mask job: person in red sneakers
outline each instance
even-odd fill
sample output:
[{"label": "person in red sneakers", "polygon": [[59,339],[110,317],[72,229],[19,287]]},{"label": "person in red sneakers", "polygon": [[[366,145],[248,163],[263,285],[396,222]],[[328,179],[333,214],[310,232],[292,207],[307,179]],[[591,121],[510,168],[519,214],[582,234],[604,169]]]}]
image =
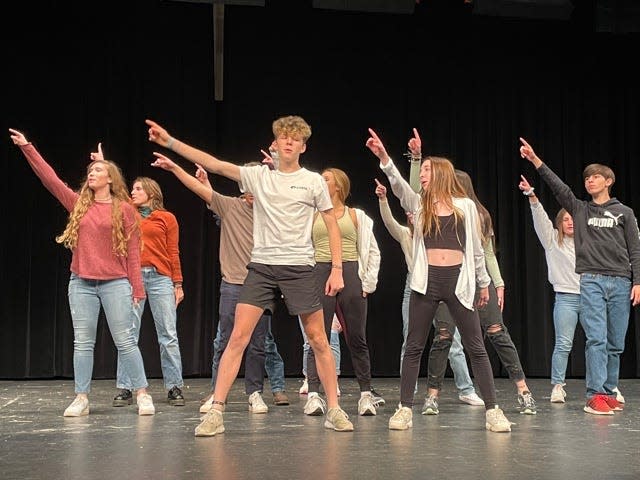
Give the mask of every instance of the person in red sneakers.
[{"label": "person in red sneakers", "polygon": [[615,175],[610,167],[599,164],[590,164],[583,170],[584,186],[591,197],[591,201],[578,200],[571,189],[537,156],[529,143],[520,137],[521,144],[520,151],[521,156],[531,162],[550,189],[559,203],[573,217],[576,260],[576,271],[580,276],[580,321],[586,336],[586,399],[585,412],[598,415],[610,415],[623,409],[623,405],[616,399],[615,389],[618,385],[620,356],[624,349],[626,333],[629,321],[631,302],[635,307],[640,301],[640,234],[634,212],[615,198],[610,197],[610,190],[615,181]]}]

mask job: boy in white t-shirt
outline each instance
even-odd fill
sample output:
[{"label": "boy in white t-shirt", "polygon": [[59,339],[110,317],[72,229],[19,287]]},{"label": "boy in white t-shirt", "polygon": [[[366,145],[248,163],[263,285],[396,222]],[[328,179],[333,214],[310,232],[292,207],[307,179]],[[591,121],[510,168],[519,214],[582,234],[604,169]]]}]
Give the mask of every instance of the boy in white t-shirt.
[{"label": "boy in white t-shirt", "polygon": [[146,120],[149,130],[149,140],[173,151],[190,161],[201,165],[207,170],[239,182],[242,189],[254,193],[254,244],[247,276],[237,304],[235,324],[229,343],[220,361],[212,408],[195,429],[195,436],[212,436],[225,431],[222,415],[228,393],[238,373],[244,351],[255,327],[264,310],[273,311],[277,292],[281,291],[290,314],[300,316],[308,339],[316,355],[318,373],[326,394],[328,409],[324,426],[337,431],[353,431],[353,425],[338,404],[335,364],[325,332],[322,308],[313,274],[315,264],[311,233],[315,212],[319,210],[329,233],[333,269],[325,286],[326,295],[334,295],[343,288],[340,234],[325,181],[321,176],[300,166],[299,157],[306,149],[306,143],[311,134],[311,127],[299,116],[287,116],[275,120],[272,125],[279,162],[278,170],[271,170],[266,166],[243,167],[224,161],[175,139],[163,128],[151,120]]}]

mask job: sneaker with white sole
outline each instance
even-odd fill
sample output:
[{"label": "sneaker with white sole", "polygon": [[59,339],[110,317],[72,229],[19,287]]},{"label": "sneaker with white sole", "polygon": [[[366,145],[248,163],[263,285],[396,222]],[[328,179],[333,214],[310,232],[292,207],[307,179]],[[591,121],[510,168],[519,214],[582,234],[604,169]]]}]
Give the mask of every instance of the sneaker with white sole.
[{"label": "sneaker with white sole", "polygon": [[65,410],[63,416],[66,417],[77,417],[89,415],[89,402],[87,397],[83,397],[77,396],[69,406]]},{"label": "sneaker with white sole", "polygon": [[406,430],[412,427],[412,410],[408,407],[403,407],[400,403],[394,414],[389,421],[389,430]]},{"label": "sneaker with white sole", "polygon": [[307,401],[304,407],[304,414],[311,416],[320,416],[325,414],[326,410],[326,402],[317,394],[319,393],[312,392],[309,396]]},{"label": "sneaker with white sole", "polygon": [[619,403],[623,404],[625,403],[625,399],[618,387],[615,387],[615,388],[611,390],[616,394],[616,399]]},{"label": "sneaker with white sole", "polygon": [[373,395],[370,393],[366,393],[361,396],[358,402],[358,414],[361,416],[374,416],[377,414],[376,409],[373,402]]},{"label": "sneaker with white sole", "polygon": [[154,415],[155,413],[155,408],[152,399],[151,395],[145,393],[137,396],[138,414],[139,416]]},{"label": "sneaker with white sole", "polygon": [[550,400],[551,403],[565,403],[566,401],[566,393],[561,384],[556,384],[553,388],[551,393]]},{"label": "sneaker with white sole", "polygon": [[511,423],[505,416],[502,410],[497,406],[486,411],[486,429],[493,432],[511,432]]},{"label": "sneaker with white sole", "polygon": [[421,412],[423,416],[424,415],[438,415],[439,413],[437,398],[435,395],[428,395],[425,399],[425,401]]},{"label": "sneaker with white sole", "polygon": [[348,432],[354,430],[353,424],[348,420],[348,415],[339,407],[335,407],[330,409],[327,413],[324,425],[325,428],[332,429],[339,432]]},{"label": "sneaker with white sole", "polygon": [[471,394],[465,395],[459,395],[459,400],[462,402],[472,406],[485,406],[485,404],[483,400],[478,396],[476,392],[472,392]]},{"label": "sneaker with white sole", "polygon": [[256,414],[263,414],[268,412],[268,407],[264,401],[259,391],[255,391],[249,396],[248,400],[249,408],[248,406],[249,412]]},{"label": "sneaker with white sole", "polygon": [[535,415],[537,412],[536,404],[534,399],[532,395],[529,391],[526,391],[522,394],[518,394],[517,398],[521,409],[520,414]]},{"label": "sneaker with white sole", "polygon": [[309,393],[309,382],[307,381],[307,377],[304,377],[304,379],[302,383],[302,385],[298,391],[299,394],[302,395],[307,395],[305,394]]},{"label": "sneaker with white sole", "polygon": [[223,433],[225,429],[223,421],[223,413],[212,407],[203,418],[200,424],[195,429],[195,436],[199,437],[206,436],[214,436],[219,433]]}]

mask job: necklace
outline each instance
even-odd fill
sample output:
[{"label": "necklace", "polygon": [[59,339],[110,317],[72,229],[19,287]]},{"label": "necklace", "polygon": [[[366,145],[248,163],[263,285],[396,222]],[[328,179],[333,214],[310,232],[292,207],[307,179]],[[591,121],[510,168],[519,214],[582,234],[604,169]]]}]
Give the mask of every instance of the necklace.
[{"label": "necklace", "polygon": [[96,197],[94,197],[94,201],[99,202],[105,203],[113,201],[112,200],[112,196],[110,195],[106,198],[100,199]]}]

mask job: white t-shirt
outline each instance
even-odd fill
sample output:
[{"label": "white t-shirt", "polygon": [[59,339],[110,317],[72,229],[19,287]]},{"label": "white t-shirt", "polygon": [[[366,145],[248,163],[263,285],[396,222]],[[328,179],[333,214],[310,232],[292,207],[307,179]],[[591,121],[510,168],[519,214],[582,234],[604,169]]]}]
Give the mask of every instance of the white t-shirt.
[{"label": "white t-shirt", "polygon": [[252,262],[270,265],[315,265],[314,250],[312,242],[312,229],[315,211],[328,211],[332,206],[326,183],[320,174],[303,168],[292,173],[287,173],[271,170],[266,166],[255,166],[251,167],[240,167],[241,178],[240,183],[241,191],[254,194],[254,221],[253,230],[254,242],[251,258]]}]

